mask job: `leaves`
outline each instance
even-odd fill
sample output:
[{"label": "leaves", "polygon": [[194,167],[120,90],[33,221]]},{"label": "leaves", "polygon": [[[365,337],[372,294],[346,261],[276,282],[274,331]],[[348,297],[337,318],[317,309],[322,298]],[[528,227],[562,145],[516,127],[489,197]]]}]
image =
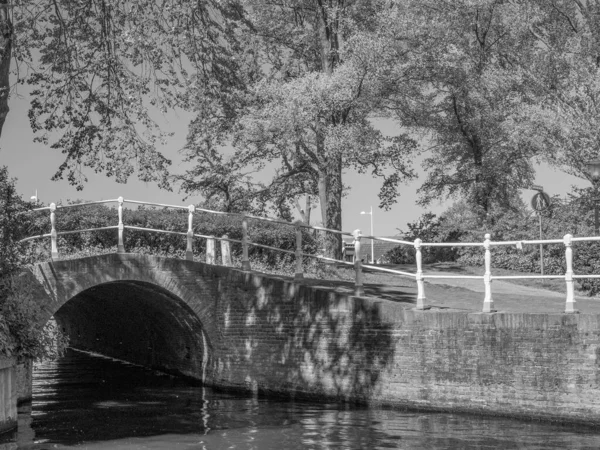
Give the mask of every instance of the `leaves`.
[{"label": "leaves", "polygon": [[134,172],[142,182],[156,182],[163,187],[169,187],[168,168],[171,162],[160,153],[158,146],[166,143],[170,133],[158,127],[158,118],[169,111],[182,108],[191,110],[194,101],[206,91],[223,90],[236,83],[236,64],[231,57],[232,39],[238,14],[234,2],[198,2],[190,0],[169,0],[153,2],[138,0],[123,2],[111,0],[57,0],[50,2],[17,2],[13,10],[14,38],[14,55],[18,65],[18,82],[26,82],[33,86],[29,118],[37,140],[61,151],[66,157],[52,179],[66,178],[79,189],[83,187],[88,169],[103,173],[124,184]]},{"label": "leaves", "polygon": [[65,342],[61,333],[57,330],[51,330],[41,323],[44,313],[33,292],[33,287],[22,272],[26,263],[25,245],[17,243],[22,238],[29,235],[34,227],[31,221],[26,219],[30,216],[31,205],[25,202],[16,194],[15,180],[9,178],[6,167],[0,167],[0,355],[22,358],[36,358],[53,355]]}]

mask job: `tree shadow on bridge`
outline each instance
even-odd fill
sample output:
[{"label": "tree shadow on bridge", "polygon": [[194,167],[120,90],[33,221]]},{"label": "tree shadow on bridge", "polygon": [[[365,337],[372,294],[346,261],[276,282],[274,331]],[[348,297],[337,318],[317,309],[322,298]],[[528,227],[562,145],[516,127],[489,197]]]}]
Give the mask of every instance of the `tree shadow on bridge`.
[{"label": "tree shadow on bridge", "polygon": [[[401,317],[406,306],[390,303],[385,300],[353,297],[345,292],[347,285],[331,290],[318,286],[323,280],[305,280],[301,283],[246,273],[244,285],[238,285],[234,296],[230,283],[222,294],[231,299],[226,308],[227,321],[234,322],[237,326],[224,327],[224,339],[230,350],[221,363],[232,372],[226,374],[234,384],[244,385],[249,389],[267,393],[323,400],[328,399],[363,402],[382,397],[385,378],[393,374],[398,324],[394,322],[394,315]],[[413,303],[408,297],[405,303]]]},{"label": "tree shadow on bridge", "polygon": [[[374,283],[364,282],[364,297],[373,297],[399,303],[403,303],[409,305],[415,305],[417,297],[417,286],[411,286],[399,285],[396,283],[384,282]],[[317,279],[307,279],[302,280],[302,284],[308,286],[318,289],[322,289],[350,296],[354,295],[355,287],[354,282],[342,281],[336,281]]]}]

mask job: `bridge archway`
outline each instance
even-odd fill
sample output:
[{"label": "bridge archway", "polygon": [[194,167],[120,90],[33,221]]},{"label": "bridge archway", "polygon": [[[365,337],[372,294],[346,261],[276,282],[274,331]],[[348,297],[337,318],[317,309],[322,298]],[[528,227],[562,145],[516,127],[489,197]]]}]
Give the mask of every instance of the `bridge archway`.
[{"label": "bridge archway", "polygon": [[[211,358],[213,341],[219,337],[214,328],[213,308],[218,282],[202,273],[198,263],[144,255],[119,255],[113,254],[37,265],[32,271],[37,283],[36,295],[44,311],[44,322],[54,316],[58,325],[70,338],[73,347],[96,352],[167,372],[185,375],[203,381],[209,381],[211,374]],[[188,288],[193,282],[194,288]]]},{"label": "bridge archway", "polygon": [[203,379],[208,361],[209,351],[201,322],[185,303],[163,288],[149,283],[134,281],[116,281],[95,286],[80,293],[67,302],[54,313],[57,324],[69,337],[71,346],[78,349],[93,351],[127,361],[167,372]]}]

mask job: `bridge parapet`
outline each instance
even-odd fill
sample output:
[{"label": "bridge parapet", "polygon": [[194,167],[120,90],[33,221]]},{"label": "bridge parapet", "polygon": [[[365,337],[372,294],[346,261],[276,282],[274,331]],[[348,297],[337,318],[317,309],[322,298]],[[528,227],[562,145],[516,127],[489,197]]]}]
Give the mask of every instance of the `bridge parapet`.
[{"label": "bridge parapet", "polygon": [[[492,291],[492,280],[527,279],[564,279],[566,287],[565,313],[577,313],[574,291],[574,280],[600,278],[600,274],[575,274],[573,270],[573,243],[600,241],[600,236],[584,237],[574,237],[568,233],[561,239],[497,241],[492,241],[490,234],[486,234],[483,242],[423,242],[418,238],[412,242],[387,237],[364,235],[359,229],[349,232],[277,219],[246,214],[217,211],[197,207],[193,205],[183,206],[120,198],[65,205],[58,205],[52,202],[49,206],[34,209],[33,211],[50,211],[50,232],[25,238],[22,242],[45,238],[49,238],[51,243],[51,256],[53,260],[59,260],[58,237],[62,235],[110,230],[115,229],[118,235],[118,253],[125,253],[124,238],[125,229],[151,233],[178,235],[186,239],[185,259],[194,260],[193,243],[195,239],[205,239],[207,243],[206,262],[210,264],[216,264],[215,242],[219,241],[221,245],[222,265],[232,266],[230,243],[240,244],[242,248],[241,269],[250,272],[249,247],[251,246],[291,255],[296,259],[295,280],[303,279],[303,258],[310,258],[353,267],[355,274],[355,296],[363,296],[363,282],[362,272],[364,268],[374,271],[390,273],[414,279],[418,289],[416,308],[420,310],[427,309],[424,282],[428,279],[477,279],[483,281],[485,289],[482,311],[486,313],[495,312]],[[492,247],[513,246],[520,250],[526,245],[539,246],[543,244],[555,244],[564,245],[566,271],[563,275],[492,275]],[[423,273],[422,252],[423,247],[480,247],[484,253],[485,270],[483,275],[455,275],[428,273]],[[125,224],[123,220],[123,207],[124,203],[183,210],[188,211],[187,231],[166,230],[135,226]],[[74,230],[56,230],[56,214],[65,209],[105,203],[118,203],[118,220],[117,225]],[[374,264],[363,264],[363,256],[361,252],[361,241],[365,239],[386,242],[414,248],[415,254],[415,272],[408,272]],[[307,253],[303,251],[302,228],[353,237],[354,261],[345,261],[327,257],[323,254]],[[248,231],[248,224],[250,220],[260,221],[294,227],[296,231],[295,250],[284,249],[258,243],[252,241]],[[241,217],[242,240],[232,239],[225,235],[221,237],[199,234],[194,232],[194,216],[195,212]]]}]

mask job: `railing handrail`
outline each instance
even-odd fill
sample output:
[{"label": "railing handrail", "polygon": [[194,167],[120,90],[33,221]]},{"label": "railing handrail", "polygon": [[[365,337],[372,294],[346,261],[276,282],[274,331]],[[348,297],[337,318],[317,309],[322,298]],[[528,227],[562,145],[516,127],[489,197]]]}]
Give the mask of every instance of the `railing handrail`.
[{"label": "railing handrail", "polygon": [[[318,231],[324,231],[347,236],[353,236],[352,232],[327,228],[313,225],[309,225],[301,222],[290,222],[270,217],[257,216],[244,213],[220,211],[207,209],[194,206],[194,211],[204,212],[212,214],[234,216],[284,225],[289,226],[297,226],[302,228],[306,228]],[[521,240],[499,241],[490,241],[491,246],[557,244],[562,244],[565,238],[556,238],[554,239],[536,239],[532,240],[526,239]],[[421,242],[421,247],[482,247],[484,242],[471,242],[458,241],[454,242]],[[189,210],[190,206],[166,204],[155,202],[126,199],[122,199],[122,203],[154,206],[185,210]],[[106,200],[93,201],[63,205],[55,205],[55,210],[99,204],[110,203],[118,203],[120,199],[108,199]],[[414,246],[414,242],[398,239],[392,237],[376,236],[362,234],[361,239],[370,239],[385,242],[396,243],[403,245]],[[600,236],[583,236],[581,237],[572,237],[572,242],[600,241]],[[32,211],[51,210],[51,205],[30,210]],[[89,231],[94,229],[80,230],[81,231]],[[37,237],[28,237],[27,239],[32,239]]]},{"label": "railing handrail", "polygon": [[[490,234],[486,234],[482,242],[423,242],[417,238],[414,242],[388,237],[364,235],[358,229],[351,233],[303,223],[299,221],[291,222],[269,217],[262,217],[244,213],[216,211],[191,205],[185,206],[120,198],[61,205],[52,203],[48,206],[33,209],[30,211],[50,211],[51,232],[24,238],[20,242],[50,237],[52,259],[58,259],[57,237],[61,235],[118,229],[118,253],[124,253],[123,236],[124,230],[133,230],[183,236],[187,238],[186,259],[193,260],[192,242],[194,238],[202,238],[207,240],[207,262],[215,263],[214,241],[221,241],[223,264],[231,265],[229,244],[237,243],[242,245],[242,270],[250,270],[250,263],[248,257],[248,245],[295,255],[297,260],[295,279],[302,278],[302,258],[308,257],[354,266],[356,275],[355,288],[355,295],[363,295],[362,274],[363,268],[411,277],[417,281],[417,309],[425,309],[424,279],[475,279],[484,281],[485,291],[483,312],[494,312],[494,305],[491,293],[491,280],[516,279],[549,279],[564,278],[567,285],[566,313],[576,312],[575,305],[573,279],[600,278],[600,274],[573,274],[573,242],[600,241],[600,236],[576,237],[568,234],[559,239],[492,241]],[[542,244],[563,244],[565,248],[566,271],[564,275],[491,275],[491,247],[515,245],[520,250],[525,245],[540,245]],[[423,273],[422,252],[423,247],[483,247],[485,271],[483,275],[464,275]],[[123,207],[124,203],[170,208],[188,211],[188,230],[184,231],[164,230],[123,224]],[[118,203],[118,225],[74,230],[57,231],[55,214],[57,210],[114,202]],[[363,265],[361,259],[361,239],[369,239],[415,247],[416,272],[412,273],[375,265]],[[353,262],[335,259],[319,254],[303,253],[301,228],[333,233],[344,236],[352,236],[355,253]],[[296,227],[296,250],[278,248],[251,241],[248,231],[248,219]],[[193,233],[193,216],[196,211],[218,215],[236,216],[242,218],[242,240],[231,239],[227,236],[217,237]]]}]

